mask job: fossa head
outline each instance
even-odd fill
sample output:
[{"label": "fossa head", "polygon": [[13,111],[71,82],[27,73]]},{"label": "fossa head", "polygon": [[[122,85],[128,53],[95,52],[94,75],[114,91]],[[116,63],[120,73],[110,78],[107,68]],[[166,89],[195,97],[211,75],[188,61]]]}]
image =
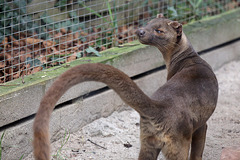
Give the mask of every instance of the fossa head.
[{"label": "fossa head", "polygon": [[149,22],[148,23],[145,27],[141,28],[136,31],[136,35],[138,36],[139,40],[142,44],[152,45],[156,47],[162,52],[168,52],[172,50],[180,41],[182,37],[182,24],[176,21],[172,21],[168,19],[164,18],[165,17],[161,14],[158,14],[157,17]]}]

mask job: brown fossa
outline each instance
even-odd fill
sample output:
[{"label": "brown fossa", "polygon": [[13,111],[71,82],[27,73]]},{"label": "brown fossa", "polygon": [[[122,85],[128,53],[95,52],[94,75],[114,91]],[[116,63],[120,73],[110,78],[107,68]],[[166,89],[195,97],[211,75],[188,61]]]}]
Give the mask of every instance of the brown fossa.
[{"label": "brown fossa", "polygon": [[[136,33],[141,43],[157,47],[163,55],[168,70],[167,82],[156,91],[150,98],[125,74],[117,69],[111,66],[103,64],[84,64],[71,68],[60,76],[47,91],[40,104],[40,106],[35,118],[33,127],[34,133],[34,155],[36,160],[50,160],[50,145],[49,124],[50,116],[59,98],[71,87],[79,83],[86,81],[94,81],[103,82],[115,91],[120,96],[123,101],[137,111],[140,115],[140,135],[141,147],[138,160],[156,160],[161,150],[167,160],[188,160],[189,155],[191,160],[202,160],[202,156],[204,148],[206,135],[207,126],[206,122],[212,114],[216,106],[218,94],[218,85],[217,80],[211,68],[194,50],[182,31],[182,26],[179,22],[166,19],[160,14],[156,18],[152,20],[143,28],[138,29]],[[190,146],[191,150],[189,154]]]}]

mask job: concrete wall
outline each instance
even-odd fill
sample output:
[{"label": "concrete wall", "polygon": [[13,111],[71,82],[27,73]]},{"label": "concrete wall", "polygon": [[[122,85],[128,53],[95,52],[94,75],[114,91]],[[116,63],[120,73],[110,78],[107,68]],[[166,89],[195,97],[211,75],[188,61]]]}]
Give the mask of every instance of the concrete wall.
[{"label": "concrete wall", "polygon": [[[31,142],[32,144],[32,128],[33,116],[36,112],[41,99],[47,89],[52,83],[54,79],[68,68],[63,67],[58,69],[38,73],[25,78],[25,83],[18,86],[0,88],[0,136],[4,130],[6,134],[3,141],[3,159],[19,159],[23,154],[26,155],[32,151]],[[73,132],[85,125],[100,117],[109,115],[116,110],[122,109],[126,109],[124,104],[118,96],[112,90],[108,90],[90,97],[83,100],[78,97],[87,93],[92,92],[105,86],[104,84],[92,82],[89,82],[77,85],[71,89],[59,100],[58,104],[63,104],[60,108],[56,109],[52,115],[50,126],[51,134],[51,140],[56,140],[67,129]],[[197,51],[202,51],[235,39],[240,37],[240,8],[199,22],[195,22],[184,26],[184,31]],[[126,73],[131,77],[135,76],[161,66],[164,64],[161,54],[156,48],[139,44],[138,42],[134,42],[124,47],[111,49],[104,52],[102,57],[98,58],[92,58],[90,62],[99,62],[113,65]],[[217,69],[225,63],[235,60],[240,59],[240,41],[238,40],[231,44],[208,52],[201,56],[207,60],[214,69]],[[156,89],[160,85],[164,84],[166,80],[166,70],[160,70],[134,80],[147,95],[151,95]],[[72,67],[81,63],[89,63],[82,59],[71,63],[70,66]],[[18,84],[22,80],[15,80],[8,84]],[[73,99],[72,104],[65,103]]]}]

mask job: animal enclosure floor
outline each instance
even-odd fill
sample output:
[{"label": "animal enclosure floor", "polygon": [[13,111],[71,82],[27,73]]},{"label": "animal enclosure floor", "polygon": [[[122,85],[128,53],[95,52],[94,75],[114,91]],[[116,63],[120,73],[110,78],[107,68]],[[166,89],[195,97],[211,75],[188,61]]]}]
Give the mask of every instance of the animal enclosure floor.
[{"label": "animal enclosure floor", "polygon": [[[110,116],[106,118],[101,118],[87,125],[76,133],[71,134],[68,141],[60,151],[61,145],[64,138],[57,141],[52,144],[52,155],[56,155],[54,159],[89,160],[136,160],[138,156],[140,144],[139,141],[139,116],[134,110],[128,110],[127,111],[115,112]],[[219,160],[221,152],[223,147],[240,145],[240,91],[240,61],[237,62],[232,62],[225,65],[215,72],[217,76],[219,84],[219,98],[217,107],[213,115],[208,122],[208,128],[203,160]],[[164,159],[161,154],[158,159],[162,160]],[[29,155],[28,159],[32,159],[32,155]],[[59,158],[55,158],[57,154]]]}]

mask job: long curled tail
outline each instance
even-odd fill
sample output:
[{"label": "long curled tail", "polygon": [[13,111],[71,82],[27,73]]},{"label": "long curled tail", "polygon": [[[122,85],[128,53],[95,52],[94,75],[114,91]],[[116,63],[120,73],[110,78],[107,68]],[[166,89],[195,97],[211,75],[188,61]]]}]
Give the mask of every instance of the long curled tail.
[{"label": "long curled tail", "polygon": [[115,68],[111,66],[103,64],[97,63],[99,64],[83,64],[72,68],[67,71],[60,76],[47,91],[40,104],[40,106],[35,118],[33,127],[34,133],[34,138],[33,142],[34,148],[34,155],[36,160],[50,160],[50,147],[49,124],[50,116],[57,102],[64,93],[71,87],[79,83],[86,81],[95,81],[102,82],[106,84],[115,91],[116,91],[123,101],[129,105],[142,115],[150,111],[152,106],[154,106],[154,102],[147,96],[141,90],[127,75]]}]

